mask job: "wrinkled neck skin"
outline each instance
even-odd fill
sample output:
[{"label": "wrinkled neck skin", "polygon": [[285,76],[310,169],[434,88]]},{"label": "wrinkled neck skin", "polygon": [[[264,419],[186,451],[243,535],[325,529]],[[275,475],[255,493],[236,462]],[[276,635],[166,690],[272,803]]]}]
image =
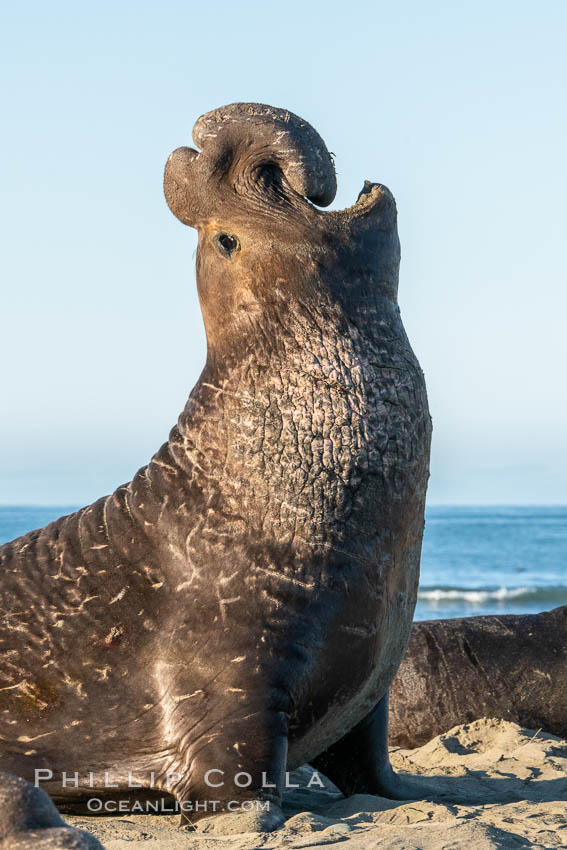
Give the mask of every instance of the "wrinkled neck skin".
[{"label": "wrinkled neck skin", "polygon": [[398,256],[398,239],[374,229],[370,243],[364,231],[353,249],[348,232],[332,251],[323,243],[318,253],[310,242],[308,254],[299,250],[277,266],[286,269],[287,278],[270,275],[269,260],[247,284],[245,298],[241,289],[223,311],[209,309],[201,278],[218,294],[223,280],[212,282],[205,263],[198,259],[199,288],[208,337],[207,364],[174,430],[167,450],[177,465],[202,490],[231,522],[242,521],[242,536],[250,536],[250,530],[311,549],[335,545],[359,528],[358,548],[375,560],[378,517],[388,527],[392,488],[398,486],[411,496],[412,485],[391,483],[385,479],[400,464],[400,456],[407,456],[408,466],[415,462],[415,396],[425,392],[421,372],[407,340],[396,303]]},{"label": "wrinkled neck skin", "polygon": [[402,324],[396,299],[397,280],[381,280],[362,266],[357,269],[359,276],[354,280],[340,274],[345,265],[332,256],[324,259],[325,265],[311,257],[307,261],[291,256],[286,264],[291,281],[282,277],[266,283],[261,272],[237,297],[238,304],[230,304],[231,309],[223,314],[216,310],[210,317],[207,305],[203,306],[208,345],[206,366],[180,420],[183,433],[193,428],[193,417],[198,416],[198,400],[204,401],[202,388],[209,390],[213,386],[227,398],[215,405],[218,412],[231,406],[230,397],[252,398],[266,410],[284,385],[300,386],[310,395],[313,407],[322,402],[332,388],[357,396],[363,401],[366,379],[375,377],[376,370],[393,365],[393,361],[405,354],[414,359]]},{"label": "wrinkled neck skin", "polygon": [[[209,346],[206,366],[166,444],[130,485],[130,509],[150,538],[179,552],[180,576],[189,562],[201,563],[203,535],[214,542],[210,570],[225,558],[247,564],[255,557],[264,558],[270,538],[279,552],[300,570],[315,569],[318,556],[328,565],[328,553],[348,547],[371,565],[391,556],[391,543],[420,552],[430,424],[423,376],[407,339],[396,302],[399,256],[394,203],[386,189],[374,185],[350,212],[324,214],[302,208],[286,232],[278,219],[271,233],[268,217],[259,228],[266,250],[251,250],[241,266],[223,265],[208,248],[209,230],[200,227],[196,278]],[[198,529],[187,528],[193,521],[188,506],[201,504],[204,512]],[[251,538],[265,543],[255,554],[250,547]],[[407,528],[407,516],[416,517],[415,527]]]}]

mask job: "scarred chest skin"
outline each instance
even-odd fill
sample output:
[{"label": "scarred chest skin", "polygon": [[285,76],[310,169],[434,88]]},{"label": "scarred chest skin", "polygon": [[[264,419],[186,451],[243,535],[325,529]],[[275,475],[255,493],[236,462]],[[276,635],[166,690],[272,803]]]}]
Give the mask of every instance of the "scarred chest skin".
[{"label": "scarred chest skin", "polygon": [[[168,787],[179,799],[193,795],[203,765],[231,749],[235,770],[254,755],[274,716],[285,724],[291,768],[320,754],[365,717],[387,690],[406,648],[416,598],[431,429],[423,376],[404,332],[396,300],[399,253],[394,202],[385,187],[367,185],[356,206],[343,213],[321,213],[292,194],[283,207],[277,195],[251,194],[252,209],[232,216],[241,244],[234,258],[219,258],[210,244],[231,217],[221,206],[199,223],[198,284],[208,340],[208,362],[167,442],[129,484],[91,506],[0,548],[4,615],[0,631],[4,662],[0,686],[1,768],[32,779],[34,768],[94,773],[94,788],[102,787],[105,770],[123,787],[129,771],[142,786],[153,771],[156,787]],[[82,797],[81,789],[65,789],[55,780],[43,786],[56,796]],[[173,771],[182,779],[165,782]]]}]

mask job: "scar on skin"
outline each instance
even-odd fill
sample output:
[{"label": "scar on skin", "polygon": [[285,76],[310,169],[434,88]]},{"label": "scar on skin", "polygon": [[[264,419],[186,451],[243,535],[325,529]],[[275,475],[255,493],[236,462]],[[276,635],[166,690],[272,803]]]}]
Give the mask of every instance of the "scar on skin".
[{"label": "scar on skin", "polygon": [[181,702],[185,700],[204,693],[202,689],[196,691],[191,693],[172,697],[173,701],[177,703]]},{"label": "scar on skin", "polygon": [[18,742],[26,743],[30,743],[41,738],[48,736],[52,734],[55,734],[57,730],[52,730],[52,731],[40,734],[36,736],[21,736],[17,738]]},{"label": "scar on skin", "polygon": [[110,600],[109,604],[111,605],[119,601],[123,598],[127,591],[127,588],[123,588],[117,595]]}]

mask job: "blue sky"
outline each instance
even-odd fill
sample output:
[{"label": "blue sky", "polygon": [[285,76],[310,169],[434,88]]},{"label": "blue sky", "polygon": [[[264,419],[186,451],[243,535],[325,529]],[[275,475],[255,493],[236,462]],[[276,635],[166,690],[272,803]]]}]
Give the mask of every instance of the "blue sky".
[{"label": "blue sky", "polygon": [[203,111],[237,100],[263,101],[293,110],[313,123],[335,153],[340,188],[334,208],[352,204],[365,178],[386,183],[397,197],[402,254],[400,302],[407,331],[426,373],[434,422],[430,503],[567,503],[566,277],[565,270],[567,116],[565,111],[567,5],[563,2],[336,2],[236,3],[102,2],[5,3],[0,14],[0,61],[6,86],[0,118],[2,139],[2,290],[0,460],[0,503],[84,504],[126,482],[164,441],[203,365],[205,346],[194,280],[195,233],[175,220],[162,198],[162,169],[170,150],[190,142],[192,123]]}]

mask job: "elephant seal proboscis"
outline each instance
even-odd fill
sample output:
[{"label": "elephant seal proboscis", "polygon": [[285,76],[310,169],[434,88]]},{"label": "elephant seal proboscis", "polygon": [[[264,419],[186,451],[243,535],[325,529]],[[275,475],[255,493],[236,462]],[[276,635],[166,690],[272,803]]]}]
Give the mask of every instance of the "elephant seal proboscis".
[{"label": "elephant seal proboscis", "polygon": [[[281,823],[280,802],[286,769],[314,760],[340,787],[395,796],[416,796],[390,768],[386,746],[387,692],[407,646],[416,597],[428,470],[431,427],[423,375],[405,334],[397,302],[399,251],[394,197],[383,185],[366,182],[355,205],[343,211],[323,212],[337,190],[333,163],[321,138],[309,124],[287,111],[259,104],[230,104],[200,117],[192,135],[200,151],[181,147],[168,158],[164,183],[167,202],[179,220],[198,229],[197,281],[208,344],[206,365],[169,439],[130,482],[95,503],[2,547],[2,650],[4,657],[0,695],[4,770],[33,780],[40,769],[44,787],[56,801],[135,793],[131,786],[169,791],[179,803],[216,803],[217,814],[234,804],[258,806],[248,821],[260,829]],[[340,764],[346,736],[367,754],[359,764]],[[211,814],[202,806],[190,818]]]}]

